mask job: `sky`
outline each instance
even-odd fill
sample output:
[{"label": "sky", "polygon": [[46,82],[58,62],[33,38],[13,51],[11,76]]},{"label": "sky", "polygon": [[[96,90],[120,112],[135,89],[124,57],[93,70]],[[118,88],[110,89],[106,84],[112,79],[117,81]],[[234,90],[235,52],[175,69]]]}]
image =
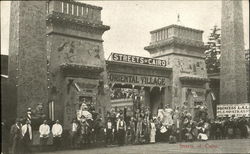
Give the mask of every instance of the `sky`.
[{"label": "sky", "polygon": [[[179,14],[182,25],[188,27],[203,30],[203,41],[206,42],[208,38],[211,29],[216,25],[220,27],[221,23],[221,0],[211,1],[199,0],[193,1],[185,1],[169,0],[167,1],[80,1],[85,3],[100,6],[103,8],[102,13],[102,20],[104,24],[110,26],[110,30],[105,32],[103,36],[104,43],[103,41],[105,56],[107,59],[111,52],[121,53],[140,56],[149,56],[148,52],[143,48],[149,45],[150,41],[150,31],[166,26],[177,23],[177,15]],[[1,1],[1,54],[8,54],[9,31],[10,1]],[[245,48],[249,50],[249,0],[243,0],[243,14],[244,30]]]}]

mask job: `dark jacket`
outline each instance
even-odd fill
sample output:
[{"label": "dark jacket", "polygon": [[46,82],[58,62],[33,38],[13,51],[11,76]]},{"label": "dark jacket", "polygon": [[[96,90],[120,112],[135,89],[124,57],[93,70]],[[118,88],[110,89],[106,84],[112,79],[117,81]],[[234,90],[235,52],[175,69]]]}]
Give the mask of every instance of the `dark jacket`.
[{"label": "dark jacket", "polygon": [[11,143],[14,143],[21,140],[22,139],[22,135],[21,126],[19,126],[19,127],[15,124],[11,126],[10,135],[10,139]]}]

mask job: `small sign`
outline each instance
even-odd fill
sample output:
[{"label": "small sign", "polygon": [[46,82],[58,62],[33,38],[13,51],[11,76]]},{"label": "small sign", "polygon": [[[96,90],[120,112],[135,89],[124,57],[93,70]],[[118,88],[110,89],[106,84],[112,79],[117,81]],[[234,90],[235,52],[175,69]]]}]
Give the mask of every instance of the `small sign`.
[{"label": "small sign", "polygon": [[245,117],[250,117],[250,104],[246,103],[244,104],[225,104],[217,105],[217,117],[225,117],[227,114],[230,118],[233,115],[235,115],[235,117],[243,117],[241,116],[245,115]]},{"label": "small sign", "polygon": [[142,57],[130,55],[121,54],[117,53],[112,53],[111,56],[111,60],[114,61],[130,63],[134,63],[139,64],[149,65],[165,67],[167,66],[167,64],[166,60],[157,59],[153,58]]}]

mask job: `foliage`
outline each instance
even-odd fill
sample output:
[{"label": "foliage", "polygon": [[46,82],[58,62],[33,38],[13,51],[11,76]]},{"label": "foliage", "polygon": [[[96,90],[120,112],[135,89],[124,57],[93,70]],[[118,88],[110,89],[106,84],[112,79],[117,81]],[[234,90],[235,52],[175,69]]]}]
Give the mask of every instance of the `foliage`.
[{"label": "foliage", "polygon": [[219,73],[220,71],[220,55],[221,49],[220,51],[221,43],[221,38],[220,29],[216,27],[215,25],[213,29],[211,29],[212,32],[210,33],[209,40],[207,43],[208,50],[205,51],[206,59],[205,59],[207,71],[209,73]]}]

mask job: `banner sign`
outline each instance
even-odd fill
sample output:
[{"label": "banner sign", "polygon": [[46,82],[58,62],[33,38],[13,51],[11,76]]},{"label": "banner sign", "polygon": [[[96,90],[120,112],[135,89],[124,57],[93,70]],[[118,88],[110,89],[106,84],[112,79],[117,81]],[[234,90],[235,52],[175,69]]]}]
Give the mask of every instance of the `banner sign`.
[{"label": "banner sign", "polygon": [[159,66],[166,67],[167,65],[167,64],[166,60],[156,59],[152,58],[142,57],[130,55],[121,54],[117,53],[112,53],[111,56],[111,60],[121,62],[131,63],[142,64],[148,65]]},{"label": "banner sign", "polygon": [[225,104],[217,105],[217,117],[225,117],[227,114],[230,118],[233,114],[234,115],[237,117],[243,117],[241,116],[245,115],[245,117],[250,117],[250,104],[248,103],[244,103],[246,104]]},{"label": "banner sign", "polygon": [[145,85],[162,86],[166,86],[168,82],[169,84],[169,80],[168,78],[160,77],[147,76],[133,75],[122,74],[114,73],[110,73],[109,76],[109,81],[119,83],[127,83],[135,85],[142,85],[147,86]]}]

